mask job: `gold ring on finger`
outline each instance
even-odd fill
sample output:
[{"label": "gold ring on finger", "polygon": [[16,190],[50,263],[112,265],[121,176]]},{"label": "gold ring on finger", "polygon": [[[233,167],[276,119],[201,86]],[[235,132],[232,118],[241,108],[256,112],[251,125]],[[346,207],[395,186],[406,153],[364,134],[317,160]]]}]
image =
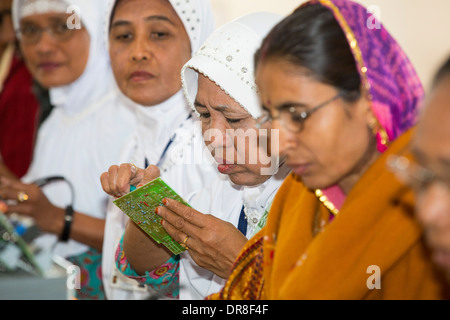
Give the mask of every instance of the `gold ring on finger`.
[{"label": "gold ring on finger", "polygon": [[22,202],[27,201],[29,198],[28,194],[24,193],[26,192],[21,191],[19,193],[18,191],[17,198],[19,202]]},{"label": "gold ring on finger", "polygon": [[189,237],[187,234],[185,239],[184,239],[183,243],[180,243],[180,246],[187,250],[189,250],[188,245],[187,247],[186,243]]}]

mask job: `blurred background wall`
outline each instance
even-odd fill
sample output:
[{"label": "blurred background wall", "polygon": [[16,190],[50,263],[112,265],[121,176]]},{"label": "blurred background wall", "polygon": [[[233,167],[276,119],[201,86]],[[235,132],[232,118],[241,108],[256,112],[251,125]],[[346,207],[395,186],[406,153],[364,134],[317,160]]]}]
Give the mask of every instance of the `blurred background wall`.
[{"label": "blurred background wall", "polygon": [[[367,7],[375,5],[379,7],[381,21],[403,48],[413,63],[427,91],[432,78],[438,67],[450,54],[450,0],[434,0],[430,1],[416,0],[354,0]],[[213,8],[217,26],[245,14],[257,11],[266,11],[279,13],[284,15],[288,14],[306,0],[211,0]]]}]

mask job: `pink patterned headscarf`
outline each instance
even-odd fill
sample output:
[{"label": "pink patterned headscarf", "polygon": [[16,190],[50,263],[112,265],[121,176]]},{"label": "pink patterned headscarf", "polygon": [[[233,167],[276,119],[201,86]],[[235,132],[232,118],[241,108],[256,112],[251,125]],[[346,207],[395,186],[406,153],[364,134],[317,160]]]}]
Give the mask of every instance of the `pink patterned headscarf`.
[{"label": "pink patterned headscarf", "polygon": [[[384,152],[392,141],[416,124],[421,106],[425,95],[421,82],[412,64],[400,46],[379,21],[375,18],[371,12],[361,5],[348,0],[312,0],[302,5],[304,6],[319,3],[331,11],[345,34],[353,55],[355,59],[363,88],[371,103],[372,112],[378,122],[377,147],[380,152]],[[345,196],[339,186],[334,186],[321,191],[327,198],[335,209],[340,209],[345,200]]]},{"label": "pink patterned headscarf", "polygon": [[356,61],[358,70],[360,74],[362,83],[370,99],[373,112],[380,125],[380,129],[377,134],[378,150],[381,152],[385,151],[389,143],[416,124],[418,114],[424,98],[424,90],[420,80],[412,64],[400,46],[379,21],[364,6],[348,0],[313,0],[304,4],[306,6],[311,4],[318,3],[331,10],[346,36]]}]

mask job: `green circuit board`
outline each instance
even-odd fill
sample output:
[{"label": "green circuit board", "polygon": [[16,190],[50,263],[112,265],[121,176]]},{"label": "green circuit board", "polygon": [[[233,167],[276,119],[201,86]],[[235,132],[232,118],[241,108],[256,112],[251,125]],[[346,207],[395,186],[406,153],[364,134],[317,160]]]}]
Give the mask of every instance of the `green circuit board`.
[{"label": "green circuit board", "polygon": [[171,188],[160,178],[158,178],[113,201],[115,205],[119,207],[123,212],[154,240],[158,243],[162,244],[168,248],[173,254],[179,254],[185,250],[182,246],[171,237],[161,225],[161,217],[155,213],[155,209],[159,206],[163,206],[162,200],[165,198],[170,198],[189,206],[189,204],[185,201]]}]

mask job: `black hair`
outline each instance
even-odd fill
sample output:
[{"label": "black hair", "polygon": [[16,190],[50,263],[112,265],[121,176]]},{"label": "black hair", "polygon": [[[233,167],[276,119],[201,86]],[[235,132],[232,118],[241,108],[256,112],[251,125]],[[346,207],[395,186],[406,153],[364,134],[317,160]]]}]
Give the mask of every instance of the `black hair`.
[{"label": "black hair", "polygon": [[358,100],[361,95],[361,79],[356,66],[356,62],[344,33],[331,11],[320,4],[310,4],[312,5],[301,6],[272,29],[263,42],[260,49],[255,54],[255,65],[266,59],[281,58],[292,64],[306,69],[316,80],[335,87],[346,101],[351,102]]},{"label": "black hair", "polygon": [[443,78],[450,76],[450,56],[439,69],[436,74],[433,81],[433,87],[437,86]]},{"label": "black hair", "polygon": [[111,11],[111,14],[109,18],[109,31],[111,31],[111,28],[114,16],[115,16],[116,10],[116,9],[118,5],[122,0],[116,0],[113,7]]}]

